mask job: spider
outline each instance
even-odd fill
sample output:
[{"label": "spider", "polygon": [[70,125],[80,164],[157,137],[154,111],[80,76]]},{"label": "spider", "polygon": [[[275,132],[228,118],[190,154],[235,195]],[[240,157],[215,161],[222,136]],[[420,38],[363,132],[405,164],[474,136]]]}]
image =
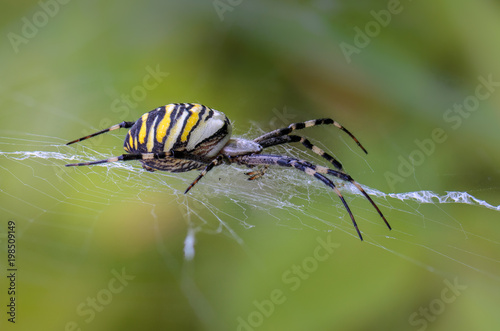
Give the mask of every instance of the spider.
[{"label": "spider", "polygon": [[[365,191],[351,176],[344,172],[341,163],[321,149],[311,143],[308,139],[291,133],[309,127],[332,124],[350,136],[365,153],[368,153],[358,140],[345,128],[333,119],[325,118],[290,124],[288,127],[271,131],[252,140],[237,138],[231,138],[232,128],[230,121],[223,113],[205,106],[193,103],[176,103],[162,106],[144,114],[135,122],[123,122],[82,138],[71,141],[68,145],[120,128],[130,128],[125,138],[124,149],[128,153],[103,160],[81,163],[69,164],[65,166],[86,166],[110,162],[138,160],[142,163],[143,168],[149,171],[159,170],[173,172],[183,172],[203,169],[199,175],[185,190],[185,194],[216,165],[235,163],[251,167],[263,165],[264,170],[248,172],[250,181],[262,176],[269,165],[295,168],[319,180],[332,189],[338,195],[349,215],[360,239],[364,240],[351,211],[340,191],[326,175],[331,175],[354,185],[374,207],[389,229],[391,227],[378,207]],[[294,157],[260,153],[265,149],[276,145],[299,142],[305,147],[330,162],[337,170],[317,165]]]}]

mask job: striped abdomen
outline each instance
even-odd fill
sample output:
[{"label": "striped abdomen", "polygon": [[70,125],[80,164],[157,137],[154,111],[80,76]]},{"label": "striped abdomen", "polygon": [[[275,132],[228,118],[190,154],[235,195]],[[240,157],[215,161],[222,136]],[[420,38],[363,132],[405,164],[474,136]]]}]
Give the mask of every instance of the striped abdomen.
[{"label": "striped abdomen", "polygon": [[198,162],[191,160],[174,159],[156,160],[142,160],[143,164],[154,169],[176,172],[182,172],[202,168],[219,153],[231,136],[231,124],[225,115],[220,112],[199,104],[170,104],[156,109],[144,114],[140,119],[136,121],[127,134],[124,143],[124,149],[130,154],[153,153],[172,151],[182,151],[194,157],[199,156],[205,162]]}]

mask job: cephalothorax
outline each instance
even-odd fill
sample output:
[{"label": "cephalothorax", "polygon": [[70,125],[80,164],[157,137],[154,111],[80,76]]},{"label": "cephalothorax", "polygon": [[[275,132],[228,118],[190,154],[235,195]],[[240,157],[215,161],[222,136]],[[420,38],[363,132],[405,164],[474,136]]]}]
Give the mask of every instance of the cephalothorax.
[{"label": "cephalothorax", "polygon": [[[129,153],[103,160],[65,165],[69,166],[85,166],[109,162],[139,160],[147,171],[161,170],[172,172],[183,172],[192,170],[203,169],[200,174],[185,191],[186,193],[209,171],[215,166],[227,163],[235,163],[252,167],[257,165],[293,167],[314,177],[333,189],[339,197],[349,214],[360,239],[363,239],[353,215],[341,193],[331,180],[324,175],[331,175],[351,183],[370,201],[390,230],[391,228],[381,211],[362,187],[343,171],[341,163],[303,137],[289,134],[294,131],[318,125],[331,124],[347,133],[366,154],[365,149],[351,133],[336,121],[326,118],[291,124],[288,127],[271,131],[252,140],[237,138],[231,138],[232,128],[230,121],[223,113],[199,104],[189,103],[177,103],[163,106],[144,114],[136,122],[124,122],[82,138],[66,143],[69,145],[103,133],[122,128],[130,128],[125,138],[124,150]],[[282,144],[299,142],[305,147],[329,161],[337,170],[312,164],[307,161],[288,156],[265,154],[261,154],[263,149]],[[247,173],[250,180],[261,177],[265,170]]]}]

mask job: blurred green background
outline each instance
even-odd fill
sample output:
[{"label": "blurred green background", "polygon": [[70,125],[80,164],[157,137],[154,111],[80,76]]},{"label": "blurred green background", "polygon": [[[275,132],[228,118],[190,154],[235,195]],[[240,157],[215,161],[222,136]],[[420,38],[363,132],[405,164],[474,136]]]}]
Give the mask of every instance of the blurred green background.
[{"label": "blurred green background", "polygon": [[[299,172],[296,179],[316,189],[293,187],[301,198],[295,202],[294,191],[283,186],[265,187],[279,170],[270,173],[254,184],[238,181],[242,186],[239,198],[234,188],[204,197],[211,182],[224,181],[224,169],[203,180],[191,198],[179,194],[196,174],[173,175],[144,173],[136,163],[132,170],[100,167],[64,169],[70,155],[101,158],[121,154],[124,131],[66,148],[65,142],[125,120],[135,120],[146,111],[171,102],[198,102],[224,112],[233,122],[235,135],[245,135],[250,127],[268,130],[311,118],[332,117],[350,129],[370,152],[365,157],[347,137],[330,127],[301,132],[334,153],[358,182],[387,193],[430,190],[443,195],[448,191],[464,191],[495,206],[500,205],[500,156],[498,152],[500,113],[500,5],[493,1],[251,1],[41,1],[4,1],[1,15],[0,149],[1,271],[1,330],[339,330],[491,330],[500,328],[497,311],[500,294],[499,211],[461,204],[425,204],[388,198],[376,200],[394,228],[390,233],[370,207],[360,196],[347,198],[367,240],[360,243],[345,212],[333,193]],[[7,323],[6,234],[8,220],[17,222],[17,324]],[[304,211],[258,209],[258,199],[241,208],[245,192],[260,194],[258,189],[306,207]],[[195,259],[185,260],[184,240],[190,231],[196,234]],[[62,153],[63,159],[18,156],[15,151],[40,151]],[[192,206],[199,199],[213,208],[198,205],[190,215],[182,205]],[[326,255],[320,243],[330,240],[336,247]],[[413,157],[414,169],[408,173],[402,165]],[[435,129],[441,141],[430,144]]]}]

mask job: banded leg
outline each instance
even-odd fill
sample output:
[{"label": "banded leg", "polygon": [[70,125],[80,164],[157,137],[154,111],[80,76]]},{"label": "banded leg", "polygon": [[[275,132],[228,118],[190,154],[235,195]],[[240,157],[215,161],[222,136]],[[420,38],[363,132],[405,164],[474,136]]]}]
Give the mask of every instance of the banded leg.
[{"label": "banded leg", "polygon": [[128,128],[132,127],[135,122],[127,122],[125,121],[118,124],[112,126],[108,128],[97,132],[87,136],[77,139],[67,143],[66,145],[70,145],[74,143],[82,141],[90,138],[104,133],[122,128]]},{"label": "banded leg", "polygon": [[331,180],[324,176],[326,174],[332,175],[336,177],[349,182],[356,186],[356,187],[369,201],[377,211],[382,218],[389,229],[392,230],[389,224],[378,207],[360,185],[356,182],[348,175],[342,172],[319,166],[314,165],[306,161],[283,156],[273,155],[255,154],[257,155],[245,155],[231,159],[231,161],[246,165],[254,165],[265,164],[282,166],[287,167],[293,167],[304,172],[309,175],[313,176],[334,190],[341,200],[349,214],[360,239],[363,240],[362,236],[352,213],[341,193]]},{"label": "banded leg", "polygon": [[200,162],[207,164],[206,160],[192,156],[187,155],[183,152],[173,151],[168,152],[151,153],[133,154],[124,154],[107,159],[95,161],[79,163],[69,164],[64,165],[67,166],[86,166],[119,161],[146,160],[159,159],[171,158],[182,159]]},{"label": "banded leg", "polygon": [[209,171],[213,169],[213,167],[219,165],[223,163],[225,159],[224,155],[219,155],[208,164],[204,170],[202,170],[198,177],[188,186],[184,193],[185,194],[186,194],[190,191],[193,186],[197,184],[199,180],[205,176]]},{"label": "banded leg", "polygon": [[332,181],[312,168],[307,165],[303,163],[299,160],[290,158],[273,155],[264,155],[260,154],[258,155],[248,155],[237,158],[235,158],[236,162],[244,164],[250,164],[254,165],[259,164],[264,164],[277,165],[287,167],[293,167],[306,173],[307,174],[312,176],[321,181],[326,185],[333,189],[335,193],[336,193],[346,209],[351,219],[360,239],[363,240],[363,238],[353,215],[346,201],[341,193]]},{"label": "banded leg", "polygon": [[318,172],[314,171],[314,169],[299,161],[292,160],[288,164],[293,167],[306,173],[307,174],[311,175],[317,179],[318,179],[328,186],[333,189],[340,199],[348,213],[352,221],[354,227],[361,241],[364,240],[353,215],[348,205],[343,196],[339,190],[330,179],[329,179],[322,174]]},{"label": "banded leg", "polygon": [[306,164],[314,170],[322,174],[327,174],[331,175],[348,182],[354,185],[365,197],[372,205],[374,207],[389,229],[389,230],[393,230],[390,225],[376,204],[361,186],[360,184],[355,181],[351,176],[343,172],[330,169],[326,167],[318,166],[312,164],[306,161],[300,161]]},{"label": "banded leg", "polygon": [[332,124],[343,131],[347,133],[357,144],[363,151],[367,154],[366,150],[357,139],[354,135],[339,123],[329,118],[325,118],[321,119],[311,120],[303,122],[290,124],[288,127],[280,129],[275,130],[260,136],[253,140],[259,143],[266,140],[270,138],[282,136],[287,135],[293,131],[315,126],[320,125],[327,125]]},{"label": "banded leg", "polygon": [[295,135],[285,135],[283,136],[270,138],[259,143],[263,148],[274,146],[286,143],[291,143],[300,142],[306,148],[312,151],[316,154],[322,157],[332,164],[336,168],[339,170],[342,170],[342,164],[333,157],[318,147],[314,145],[306,138]]}]

